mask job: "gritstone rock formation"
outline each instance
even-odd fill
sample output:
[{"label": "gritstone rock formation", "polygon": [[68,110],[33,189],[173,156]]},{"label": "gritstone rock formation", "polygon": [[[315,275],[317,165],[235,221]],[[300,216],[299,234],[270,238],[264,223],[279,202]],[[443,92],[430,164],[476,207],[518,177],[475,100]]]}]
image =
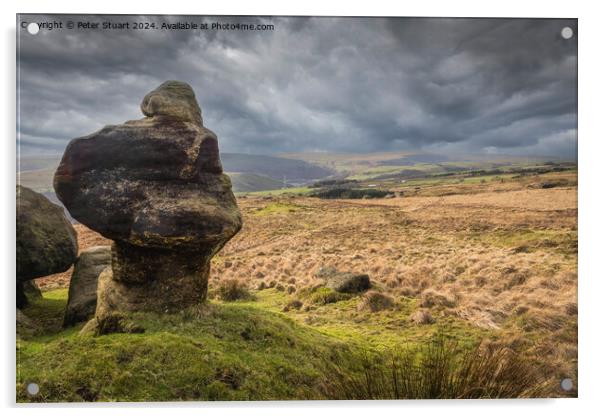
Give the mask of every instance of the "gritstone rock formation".
[{"label": "gritstone rock formation", "polygon": [[96,318],[115,312],[144,311],[172,312],[206,300],[210,260],[241,228],[242,222],[229,179],[222,171],[216,134],[203,127],[200,109],[190,86],[184,82],[168,81],[144,97],[141,108],[146,118],[106,127],[88,136],[71,140],[54,177],[54,187],[58,196],[74,218],[113,241],[112,250],[112,268],[108,268],[99,276]]},{"label": "gritstone rock formation", "polygon": [[77,323],[86,321],[94,315],[97,302],[97,289],[99,276],[104,269],[111,266],[112,259],[110,246],[94,246],[82,251],[77,260],[70,280],[67,306],[65,312],[63,326],[67,327]]},{"label": "gritstone rock formation", "polygon": [[24,286],[25,282],[36,278],[66,271],[73,264],[77,257],[77,238],[75,230],[66,218],[62,208],[52,203],[44,196],[28,188],[19,185],[16,190],[17,194],[16,226],[17,288],[17,307],[24,307],[27,303]]}]

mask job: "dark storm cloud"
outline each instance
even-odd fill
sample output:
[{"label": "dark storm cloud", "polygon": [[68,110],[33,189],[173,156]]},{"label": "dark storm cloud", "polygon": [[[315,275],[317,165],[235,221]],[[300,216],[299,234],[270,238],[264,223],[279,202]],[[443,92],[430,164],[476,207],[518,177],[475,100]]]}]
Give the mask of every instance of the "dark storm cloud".
[{"label": "dark storm cloud", "polygon": [[564,40],[559,34],[566,25],[576,30],[576,20],[344,18],[177,17],[130,17],[22,16],[22,21],[103,21],[204,22],[272,23],[274,31],[96,30],[42,30],[35,37],[20,29],[20,121],[22,152],[61,152],[70,138],[86,135],[104,125],[142,117],[138,107],[144,94],[169,78],[190,82],[197,94],[207,126],[218,134],[222,151],[257,153],[312,151],[335,151],[356,152],[421,149],[430,151],[551,155],[574,158],[576,147],[576,87],[577,39]]}]

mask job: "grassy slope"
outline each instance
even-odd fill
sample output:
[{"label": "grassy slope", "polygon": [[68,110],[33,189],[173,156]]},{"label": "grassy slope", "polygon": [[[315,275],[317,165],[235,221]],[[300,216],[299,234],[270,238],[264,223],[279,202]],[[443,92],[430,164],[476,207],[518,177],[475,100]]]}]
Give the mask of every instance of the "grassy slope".
[{"label": "grassy slope", "polygon": [[267,176],[263,175],[240,173],[229,173],[232,184],[234,193],[261,191],[262,190],[279,189],[283,187],[283,182],[279,180],[276,180]]},{"label": "grassy slope", "polygon": [[[535,307],[529,294],[551,287],[562,284],[565,275],[554,272],[563,257],[576,260],[576,230],[550,220],[537,220],[525,228],[521,210],[511,209],[508,214],[514,221],[505,226],[499,213],[490,218],[502,222],[491,229],[470,228],[481,223],[474,215],[484,209],[480,207],[471,212],[467,226],[442,232],[443,223],[437,211],[421,220],[428,210],[408,211],[414,220],[404,226],[404,239],[429,224],[428,238],[409,242],[421,249],[415,254],[404,249],[404,260],[411,269],[405,273],[407,279],[420,268],[411,261],[420,261],[431,246],[447,248],[447,240],[435,241],[435,236],[445,237],[447,232],[467,240],[469,247],[482,248],[479,253],[495,253],[495,248],[521,249],[516,259],[508,251],[509,262],[483,256],[479,257],[488,268],[477,268],[459,272],[458,283],[443,283],[455,290],[477,278],[490,275],[485,287],[474,288],[480,306],[487,307],[489,284],[492,291],[508,276],[495,272],[512,261],[518,270],[508,270],[509,276],[521,277],[527,269],[528,287],[519,281],[515,290],[503,292],[491,300],[497,303],[506,292],[516,294],[519,305],[529,305],[530,309],[520,315],[510,314],[498,331],[480,329],[443,310],[432,310],[437,322],[433,325],[413,325],[408,318],[418,307],[419,297],[396,296],[395,309],[374,313],[357,311],[360,299],[355,297],[332,304],[312,303],[312,296],[301,289],[290,295],[276,288],[254,292],[255,301],[229,303],[212,302],[212,307],[197,317],[193,310],[185,314],[168,316],[144,315],[138,316],[148,331],[141,335],[118,334],[96,338],[77,336],[78,328],[60,331],[60,322],[66,299],[66,290],[46,292],[44,299],[33,303],[25,312],[35,320],[43,319],[47,333],[18,341],[18,401],[34,400],[24,395],[24,385],[33,381],[41,385],[41,393],[35,400],[52,401],[93,400],[139,400],[284,399],[321,398],[317,386],[333,351],[389,348],[398,345],[426,344],[431,337],[443,335],[466,345],[475,344],[480,337],[492,338],[516,335],[527,349],[558,347],[558,356],[564,363],[576,338],[576,317]],[[398,189],[409,192],[418,184],[422,187],[420,194],[441,195],[448,185],[453,193],[477,192],[491,186],[526,189],[531,181],[551,180],[568,174],[552,173],[500,183],[498,176],[489,178],[467,178],[462,183],[453,178],[438,178],[395,184]],[[270,222],[274,230],[278,229],[278,217],[304,225],[305,217],[299,215],[310,209],[284,199],[252,204],[246,223],[248,228],[255,218]],[[557,253],[563,256],[525,266],[520,261],[531,252],[549,257]],[[283,313],[282,309],[293,297],[303,300],[304,308]],[[220,273],[223,252],[214,259],[214,276]],[[319,210],[321,218],[313,225],[322,227],[328,211]],[[476,309],[465,295],[466,306],[460,304],[460,309],[470,311]],[[264,281],[279,273],[270,265]],[[425,270],[431,282],[436,280],[436,270]],[[258,228],[250,228],[253,240],[262,239],[256,235]],[[379,218],[374,210],[374,222],[369,226],[377,227]],[[373,218],[364,207],[361,218]],[[366,244],[365,257],[375,258]],[[437,257],[447,258],[444,251],[436,251]],[[548,195],[556,190],[532,191]],[[346,211],[336,208],[337,219]],[[252,252],[248,255],[254,259],[259,254]],[[340,246],[340,236],[333,234]],[[404,247],[393,247],[395,253]],[[279,252],[278,260],[286,256]],[[541,201],[534,206],[540,210]]]},{"label": "grassy slope", "polygon": [[[445,319],[438,325],[416,326],[409,323],[408,317],[415,305],[410,301],[399,303],[394,310],[371,314],[356,314],[356,319],[349,321],[348,314],[357,310],[358,297],[332,304],[312,306],[311,312],[292,311],[284,314],[281,309],[293,297],[275,289],[256,291],[253,301],[226,303],[214,301],[205,309],[174,315],[137,314],[136,318],[146,329],[145,334],[114,334],[100,337],[82,336],[78,333],[80,326],[62,331],[60,324],[67,294],[66,289],[44,292],[44,298],[33,302],[24,312],[35,320],[43,318],[45,333],[20,339],[18,345],[17,400],[23,402],[34,400],[47,402],[92,400],[97,401],[251,400],[323,399],[318,388],[333,353],[420,343],[440,333],[471,346],[483,332]],[[25,387],[30,381],[40,384],[40,395],[30,399],[25,392]]]},{"label": "grassy slope", "polygon": [[[334,338],[298,324],[278,313],[268,312],[246,304],[231,303],[227,304],[213,304],[201,311],[191,311],[178,315],[138,315],[137,319],[146,329],[145,334],[114,334],[95,338],[78,334],[79,327],[63,331],[49,325],[47,334],[18,342],[18,401],[29,401],[23,390],[27,382],[34,381],[40,385],[39,401],[70,401],[93,400],[128,401],[203,400],[269,400],[316,397],[315,383],[323,370],[324,358],[331,352],[342,348],[343,344]],[[36,302],[24,312],[31,316],[51,315],[59,319],[65,302],[65,290],[45,293],[45,299]]]}]

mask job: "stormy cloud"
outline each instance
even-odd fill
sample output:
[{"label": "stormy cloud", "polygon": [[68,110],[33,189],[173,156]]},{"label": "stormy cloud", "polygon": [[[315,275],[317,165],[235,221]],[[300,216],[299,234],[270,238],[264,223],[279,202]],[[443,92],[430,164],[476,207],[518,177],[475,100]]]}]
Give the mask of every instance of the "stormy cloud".
[{"label": "stormy cloud", "polygon": [[[178,22],[262,24],[273,24],[273,30],[142,30],[44,29],[32,36],[18,24],[19,137],[22,154],[61,153],[70,139],[89,134],[105,125],[143,117],[138,108],[143,95],[168,79],[188,81],[197,93],[206,126],[218,133],[221,151],[262,154],[314,151],[351,152],[414,150],[451,153],[483,153],[575,157],[577,141],[577,21],[568,19],[333,18],[179,16],[48,16],[20,15],[21,22],[69,21],[174,23]],[[565,40],[560,32],[568,25],[576,35]]]}]

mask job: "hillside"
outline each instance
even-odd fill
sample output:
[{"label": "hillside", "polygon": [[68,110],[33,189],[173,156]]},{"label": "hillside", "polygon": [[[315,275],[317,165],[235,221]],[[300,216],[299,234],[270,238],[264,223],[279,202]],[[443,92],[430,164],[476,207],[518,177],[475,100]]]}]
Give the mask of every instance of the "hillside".
[{"label": "hillside", "polygon": [[281,180],[274,179],[268,176],[249,173],[228,173],[232,182],[233,191],[236,193],[253,192],[279,189],[283,188],[284,184]]},{"label": "hillside", "polygon": [[358,179],[379,178],[383,175],[393,175],[402,179],[430,175],[436,173],[455,172],[465,170],[475,170],[517,167],[536,166],[548,163],[560,164],[566,162],[574,165],[575,161],[569,160],[565,161],[550,157],[494,155],[450,155],[431,153],[396,152],[360,153],[285,153],[277,155],[283,158],[302,160],[335,171],[337,176]]},{"label": "hillside", "polygon": [[313,180],[324,178],[334,173],[332,170],[312,164],[302,160],[291,159],[271,156],[246,154],[228,153],[221,153],[221,159],[225,171],[229,173],[250,173],[268,176],[277,180],[283,180],[285,177],[288,182],[303,183]]},{"label": "hillside", "polygon": [[[492,175],[461,179],[450,177],[383,184],[400,196],[385,199],[325,200],[292,194],[266,197],[249,195],[238,200],[244,219],[244,227],[212,261],[209,308],[172,315],[141,315],[136,318],[146,329],[145,334],[115,334],[94,338],[76,335],[81,326],[63,331],[58,325],[65,304],[68,273],[37,279],[45,297],[24,311],[29,315],[50,317],[42,334],[23,336],[19,341],[18,401],[31,400],[23,394],[24,382],[40,379],[43,394],[37,401],[84,400],[279,399],[324,398],[375,398],[363,390],[345,391],[366,351],[386,351],[430,345],[442,337],[461,348],[452,361],[479,343],[515,354],[510,362],[521,364],[507,375],[517,390],[503,393],[508,397],[536,395],[551,397],[576,395],[577,390],[562,392],[558,381],[566,377],[577,380],[577,184],[575,171],[519,175]],[[348,295],[332,292],[316,275],[323,267],[368,274],[373,284],[372,292]],[[236,280],[248,288],[249,296],[233,302],[221,300],[220,291]],[[80,248],[107,243],[97,233],[77,224]],[[517,381],[526,377],[527,382],[548,390],[535,392]],[[345,364],[329,353],[354,353]],[[325,384],[339,386],[336,397],[321,389]],[[372,304],[373,293],[381,294],[387,303]],[[376,398],[394,398],[386,392]]]}]

